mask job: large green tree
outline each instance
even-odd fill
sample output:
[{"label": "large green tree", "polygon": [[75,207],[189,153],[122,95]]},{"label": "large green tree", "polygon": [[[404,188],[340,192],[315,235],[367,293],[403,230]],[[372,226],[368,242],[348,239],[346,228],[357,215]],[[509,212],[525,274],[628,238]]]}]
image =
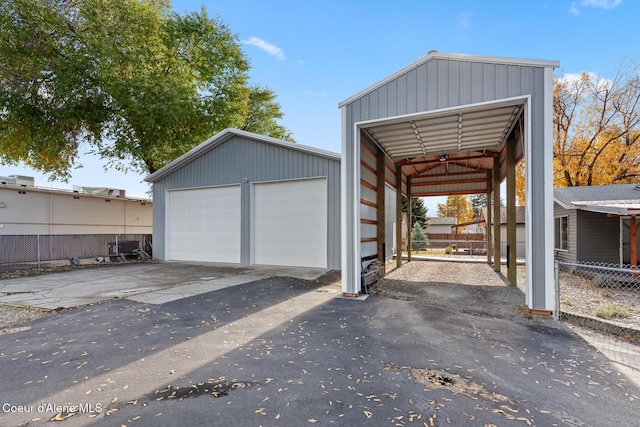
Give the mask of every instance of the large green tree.
[{"label": "large green tree", "polygon": [[[428,208],[424,204],[423,199],[417,197],[412,199],[411,204],[411,223],[409,228],[413,228],[417,222],[422,229],[428,226],[428,217],[427,219]],[[402,199],[402,212],[406,213],[408,208],[407,198],[403,194]]]},{"label": "large green tree", "polygon": [[187,14],[175,13],[168,0],[6,0],[0,2],[0,163],[14,164],[20,161],[55,178],[66,179],[82,149],[99,154],[117,168],[134,168],[141,171],[153,172],[224,128],[233,127],[291,140],[289,131],[277,123],[282,113],[273,93],[267,88],[249,85],[249,62],[243,53],[237,36],[218,18],[210,18],[205,9]]}]

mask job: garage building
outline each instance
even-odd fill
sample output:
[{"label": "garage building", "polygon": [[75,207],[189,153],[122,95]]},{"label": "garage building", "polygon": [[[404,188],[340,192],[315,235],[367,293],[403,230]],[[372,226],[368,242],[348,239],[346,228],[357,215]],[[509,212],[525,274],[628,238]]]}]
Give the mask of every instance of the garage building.
[{"label": "garage building", "polygon": [[340,269],[341,256],[340,221],[340,155],[335,153],[234,129],[226,129],[147,177],[146,181],[153,183],[153,220],[154,258],[158,260],[216,262],[310,267]]},{"label": "garage building", "polygon": [[[340,103],[342,119],[342,220],[343,224],[342,269],[343,294],[356,297],[361,291],[361,268],[363,261],[373,258],[384,259],[390,243],[386,226],[387,206],[381,202],[388,196],[386,186],[390,181],[395,187],[397,200],[395,218],[401,218],[399,206],[402,193],[408,198],[465,194],[486,194],[488,199],[500,200],[499,185],[506,180],[508,280],[513,285],[516,280],[516,252],[515,165],[524,158],[526,171],[526,303],[532,310],[549,311],[554,307],[553,272],[553,70],[559,66],[559,61],[454,54],[432,51],[423,57]],[[493,251],[488,251],[488,261],[500,272],[500,229],[497,225],[493,231]],[[499,203],[493,203],[493,216],[500,217]],[[401,241],[400,233],[395,234],[396,247]],[[372,220],[377,226],[366,227]]]}]

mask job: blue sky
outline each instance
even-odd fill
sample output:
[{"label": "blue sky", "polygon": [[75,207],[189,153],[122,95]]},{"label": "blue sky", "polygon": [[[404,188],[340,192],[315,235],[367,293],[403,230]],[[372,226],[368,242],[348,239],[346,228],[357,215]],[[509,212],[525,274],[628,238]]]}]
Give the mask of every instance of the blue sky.
[{"label": "blue sky", "polygon": [[[281,123],[291,130],[298,143],[337,152],[341,150],[339,102],[362,90],[435,49],[440,52],[555,60],[561,61],[557,75],[590,71],[603,76],[616,69],[624,58],[640,59],[640,46],[637,34],[640,3],[634,0],[551,0],[547,1],[525,0],[442,1],[314,0],[278,1],[251,0],[215,1],[211,0],[173,1],[173,8],[181,13],[198,10],[204,5],[211,16],[218,15],[238,37],[252,65],[250,73],[254,83],[266,86],[275,91],[285,116]],[[75,171],[69,183],[48,182],[46,177],[28,169],[0,166],[0,175],[24,174],[36,176],[36,185],[59,188],[71,188],[71,184],[89,186],[106,186],[125,189],[130,196],[144,196],[148,188],[141,175],[120,173],[114,170],[104,173],[99,159],[85,155],[81,160],[85,167]],[[435,215],[435,201],[426,199],[430,215]]]}]

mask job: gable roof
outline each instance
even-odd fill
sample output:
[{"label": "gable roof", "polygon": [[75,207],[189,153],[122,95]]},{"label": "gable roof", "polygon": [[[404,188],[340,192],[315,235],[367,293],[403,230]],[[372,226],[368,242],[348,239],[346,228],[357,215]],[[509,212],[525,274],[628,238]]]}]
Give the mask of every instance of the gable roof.
[{"label": "gable roof", "polygon": [[595,212],[620,215],[638,214],[640,210],[640,184],[620,184],[616,185],[609,185],[576,187],[554,188],[554,201],[566,209],[580,209]]},{"label": "gable roof", "polygon": [[[516,206],[516,224],[525,224],[526,212],[526,206]],[[507,207],[500,207],[500,224],[507,224]],[[481,209],[481,217],[486,224],[487,210],[486,206]],[[494,220],[492,216],[492,221]]]},{"label": "gable roof", "polygon": [[559,68],[559,61],[531,59],[503,57],[488,56],[448,53],[432,50],[426,55],[356,94],[339,103],[339,108],[351,103],[393,80],[419,66],[433,59],[441,59],[483,63],[495,63],[509,65],[520,65],[538,67],[544,67]]},{"label": "gable roof", "polygon": [[338,161],[342,160],[340,154],[300,144],[282,140],[254,133],[232,128],[227,128],[200,144],[181,156],[177,158],[158,170],[144,178],[145,181],[153,183],[163,178],[202,155],[234,137],[237,136],[284,147],[288,149],[294,150]]},{"label": "gable roof", "polygon": [[456,224],[456,218],[454,217],[428,217],[428,224],[429,226],[436,225],[450,225],[452,226]]}]

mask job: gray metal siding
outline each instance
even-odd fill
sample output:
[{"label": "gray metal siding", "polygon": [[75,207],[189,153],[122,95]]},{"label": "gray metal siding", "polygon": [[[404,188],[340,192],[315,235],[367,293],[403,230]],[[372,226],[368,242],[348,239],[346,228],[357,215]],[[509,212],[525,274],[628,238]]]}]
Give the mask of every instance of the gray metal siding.
[{"label": "gray metal siding", "polygon": [[251,189],[250,183],[326,176],[328,189],[328,237],[327,264],[329,269],[339,269],[341,261],[340,248],[340,161],[264,142],[238,136],[234,137],[215,147],[174,172],[154,183],[153,189],[154,201],[153,217],[154,255],[159,259],[164,260],[165,248],[166,192],[170,190],[241,183],[242,213],[242,248],[241,263],[250,264],[251,244]]},{"label": "gray metal siding", "polygon": [[577,260],[581,262],[619,263],[620,258],[619,253],[619,226],[620,222],[618,217],[609,217],[605,214],[583,211],[577,211],[577,225],[578,229],[577,244]]},{"label": "gray metal siding", "polygon": [[[352,164],[355,156],[354,124],[358,122],[428,111],[527,95],[531,97],[529,105],[531,116],[531,155],[530,164],[534,166],[528,173],[532,182],[539,183],[531,189],[531,201],[533,212],[541,213],[545,212],[546,186],[541,184],[548,181],[545,170],[545,66],[479,62],[445,58],[433,58],[423,63],[366,94],[343,105],[343,161]],[[532,283],[531,308],[544,309],[548,302],[545,282],[548,271],[545,240],[547,229],[544,214],[531,215],[532,239],[532,250],[528,257],[530,263]],[[347,265],[343,266],[343,281],[355,277],[352,256],[362,256],[366,246],[352,240],[352,236],[345,236],[347,241],[344,247],[350,252],[346,256]],[[353,206],[345,206],[345,217],[349,223],[360,215]],[[347,189],[353,185],[353,178],[346,175]],[[353,247],[360,244],[360,251]],[[346,200],[350,200],[351,194],[347,194]]]},{"label": "gray metal siding", "polygon": [[479,63],[442,59],[434,59],[423,64],[346,106],[349,109],[357,109],[358,115],[350,123],[361,121],[427,111],[531,94],[534,88],[528,83],[535,79],[542,88],[543,82],[542,68],[514,65]]}]

